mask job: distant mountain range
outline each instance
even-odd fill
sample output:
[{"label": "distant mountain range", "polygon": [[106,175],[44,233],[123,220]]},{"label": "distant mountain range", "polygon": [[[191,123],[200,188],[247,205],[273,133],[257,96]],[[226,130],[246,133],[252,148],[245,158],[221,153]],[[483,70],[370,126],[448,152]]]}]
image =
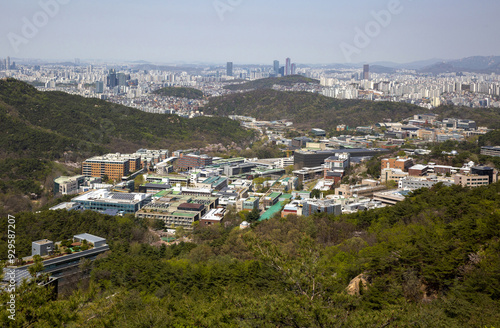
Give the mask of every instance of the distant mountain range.
[{"label": "distant mountain range", "polygon": [[468,72],[488,74],[493,73],[500,73],[500,56],[476,56],[472,57],[463,58],[458,60],[444,61],[427,66],[419,70],[419,72],[424,73],[431,73],[436,74],[449,73]]},{"label": "distant mountain range", "polygon": [[[420,73],[427,73],[436,74],[449,73],[470,72],[487,74],[494,73],[500,74],[500,56],[473,56],[460,59],[452,59],[434,58],[406,63],[399,63],[387,61],[367,62],[354,63],[350,64],[345,63],[317,64],[298,64],[299,67],[306,67],[323,68],[329,70],[360,69],[365,64],[370,64],[370,71],[376,73],[385,73],[389,74],[393,73],[397,70],[404,69],[416,70]],[[223,64],[195,63],[163,64],[159,65],[145,60],[128,61],[128,63],[134,65],[134,69],[145,70],[163,70],[176,71],[180,72],[185,71],[192,74],[199,73],[208,66],[216,68],[226,68]],[[20,63],[35,64],[47,64],[47,61],[35,59],[11,58],[11,60]],[[77,66],[79,65],[72,62],[51,62],[47,65]],[[271,66],[271,64],[267,65],[249,65],[234,65],[250,68],[260,68],[264,66]]]},{"label": "distant mountain range", "polygon": [[375,66],[379,66],[396,69],[421,69],[428,66],[432,65],[436,63],[445,61],[444,59],[434,58],[430,59],[405,63],[385,62],[383,61],[370,63],[370,69],[372,72],[372,67]]},{"label": "distant mountain range", "polygon": [[[370,72],[379,73],[392,73],[399,69],[410,69],[417,70],[418,73],[428,73],[435,74],[452,73],[467,72],[487,74],[495,73],[500,74],[500,56],[475,56],[454,60],[433,59],[403,64],[399,64],[391,62],[378,62],[370,64]],[[361,67],[361,64],[356,64],[360,67]]]},{"label": "distant mountain range", "polygon": [[399,63],[382,61],[369,63],[339,64],[333,64],[322,66],[326,69],[338,70],[339,69],[360,69],[365,64],[370,64],[370,72],[382,74],[390,74],[395,72],[400,69],[406,69],[415,70],[420,73],[427,73],[436,74],[451,73],[468,72],[488,74],[493,73],[500,74],[500,56],[475,56],[459,59],[441,59],[437,58],[407,63]]}]

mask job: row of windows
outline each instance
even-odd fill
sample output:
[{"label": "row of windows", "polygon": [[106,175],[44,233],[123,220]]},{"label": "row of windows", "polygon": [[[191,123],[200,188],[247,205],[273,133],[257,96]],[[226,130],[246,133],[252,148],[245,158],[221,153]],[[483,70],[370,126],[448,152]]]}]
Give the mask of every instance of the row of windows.
[{"label": "row of windows", "polygon": [[155,219],[164,220],[165,222],[176,223],[180,223],[178,222],[185,223],[189,223],[193,222],[193,219],[191,218],[177,217],[167,216],[153,215],[143,214],[139,214],[138,217],[141,218],[151,218]]}]

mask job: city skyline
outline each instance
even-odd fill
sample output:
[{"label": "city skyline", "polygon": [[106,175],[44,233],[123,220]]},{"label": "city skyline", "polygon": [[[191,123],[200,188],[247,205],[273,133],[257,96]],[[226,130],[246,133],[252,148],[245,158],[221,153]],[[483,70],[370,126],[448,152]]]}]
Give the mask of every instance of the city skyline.
[{"label": "city skyline", "polygon": [[334,4],[316,0],[308,3],[297,1],[230,1],[226,0],[192,1],[180,3],[149,0],[139,3],[128,1],[112,1],[104,3],[93,0],[82,2],[66,0],[42,0],[9,3],[0,15],[0,58],[36,58],[59,61],[80,58],[85,61],[146,61],[154,63],[225,63],[231,60],[235,65],[252,63],[271,65],[276,58],[281,61],[288,57],[301,64],[368,63],[383,61],[405,63],[433,58],[452,59],[474,56],[500,55],[500,45],[494,42],[500,23],[495,18],[496,9],[500,9],[500,3],[488,0],[472,5],[463,1],[444,0],[437,3],[426,0],[415,2],[408,0],[371,1],[363,0],[348,4]]}]

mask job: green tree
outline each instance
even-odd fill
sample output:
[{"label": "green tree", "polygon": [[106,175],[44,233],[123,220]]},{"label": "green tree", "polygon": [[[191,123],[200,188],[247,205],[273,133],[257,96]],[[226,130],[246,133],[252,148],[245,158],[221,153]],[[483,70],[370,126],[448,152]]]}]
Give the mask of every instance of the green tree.
[{"label": "green tree", "polygon": [[318,189],[313,189],[311,192],[311,198],[315,198],[319,199],[321,196],[321,191]]},{"label": "green tree", "polygon": [[186,234],[186,232],[184,228],[185,227],[179,226],[177,227],[176,227],[175,231],[175,235],[176,239],[180,239],[184,237]]},{"label": "green tree", "polygon": [[134,178],[134,190],[137,191],[138,191],[140,186],[145,182],[144,176],[141,173]]},{"label": "green tree", "polygon": [[256,222],[260,217],[260,212],[258,208],[255,208],[251,210],[253,211],[248,212],[246,216],[246,220],[251,223],[254,222]]},{"label": "green tree", "polygon": [[43,265],[41,256],[37,255],[36,254],[33,258],[34,262],[31,266],[28,267],[28,271],[31,276],[34,280],[34,281],[38,281],[40,279],[38,276],[39,273],[43,272],[44,268],[44,265]]}]

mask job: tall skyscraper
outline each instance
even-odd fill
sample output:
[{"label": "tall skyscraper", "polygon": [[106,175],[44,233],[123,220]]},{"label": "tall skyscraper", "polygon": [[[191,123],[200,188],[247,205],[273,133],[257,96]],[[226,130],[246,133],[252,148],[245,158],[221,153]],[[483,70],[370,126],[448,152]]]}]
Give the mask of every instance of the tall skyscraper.
[{"label": "tall skyscraper", "polygon": [[10,57],[7,57],[6,62],[6,69],[9,70],[11,66],[10,59]]},{"label": "tall skyscraper", "polygon": [[117,73],[116,77],[117,83],[117,85],[121,86],[125,86],[126,84],[127,79],[127,75],[123,73]]},{"label": "tall skyscraper", "polygon": [[368,80],[370,79],[369,74],[369,65],[367,64],[366,63],[363,67],[363,78],[364,80]]},{"label": "tall skyscraper", "polygon": [[291,65],[291,75],[295,75],[296,73],[296,65],[297,64],[293,63]]},{"label": "tall skyscraper", "polygon": [[279,73],[279,68],[280,70],[279,62],[278,60],[274,60],[273,64],[274,72],[277,76]]},{"label": "tall skyscraper", "polygon": [[225,75],[229,76],[233,76],[233,62],[227,62],[227,74]]},{"label": "tall skyscraper", "polygon": [[287,76],[291,74],[291,60],[290,58],[286,58],[285,71],[285,76]]},{"label": "tall skyscraper", "polygon": [[107,86],[111,88],[114,88],[116,85],[117,87],[117,78],[115,69],[110,69],[109,72],[107,79]]},{"label": "tall skyscraper", "polygon": [[103,93],[104,89],[104,83],[101,81],[96,81],[95,84],[95,92],[98,93]]}]

